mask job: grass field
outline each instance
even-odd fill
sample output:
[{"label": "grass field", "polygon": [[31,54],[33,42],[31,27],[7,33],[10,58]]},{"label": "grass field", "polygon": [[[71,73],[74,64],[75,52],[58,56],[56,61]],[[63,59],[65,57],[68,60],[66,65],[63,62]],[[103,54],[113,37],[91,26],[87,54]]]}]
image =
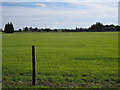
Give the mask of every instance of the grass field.
[{"label": "grass field", "polygon": [[[2,69],[3,88],[9,88],[7,87],[14,88],[35,88],[60,87],[77,87],[98,88],[108,88],[112,87],[116,88],[120,86],[120,84],[118,81],[118,33],[116,32],[85,32],[63,33],[43,33],[40,32],[36,33],[24,33],[4,34],[3,32],[2,39],[2,48]],[[32,54],[31,56],[32,50],[32,45],[36,45],[36,55],[37,79],[37,83],[36,87],[31,85],[32,77],[32,58],[31,60]]]}]

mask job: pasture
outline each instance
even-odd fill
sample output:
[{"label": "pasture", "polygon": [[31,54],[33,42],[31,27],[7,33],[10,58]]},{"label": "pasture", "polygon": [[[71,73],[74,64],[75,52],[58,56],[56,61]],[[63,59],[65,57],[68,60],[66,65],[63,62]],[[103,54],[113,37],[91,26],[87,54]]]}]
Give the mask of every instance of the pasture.
[{"label": "pasture", "polygon": [[[118,81],[118,32],[64,32],[66,33],[61,32],[57,33],[53,32],[36,32],[28,33],[30,32],[24,33],[26,32],[22,33],[6,34],[4,32],[2,35],[2,76],[3,88],[50,88],[59,87],[63,88],[66,87],[75,88],[73,87],[83,88],[87,87],[88,88],[112,88],[110,87],[116,88],[120,86],[120,84]],[[32,45],[36,45],[36,57],[37,83],[36,87],[31,85],[32,77]]]}]

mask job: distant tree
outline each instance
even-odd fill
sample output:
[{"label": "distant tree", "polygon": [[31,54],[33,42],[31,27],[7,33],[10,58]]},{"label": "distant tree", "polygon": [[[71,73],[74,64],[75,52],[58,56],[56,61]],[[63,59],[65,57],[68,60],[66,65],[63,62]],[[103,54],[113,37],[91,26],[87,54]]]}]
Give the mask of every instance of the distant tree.
[{"label": "distant tree", "polygon": [[31,28],[30,26],[29,31],[32,31],[32,27]]},{"label": "distant tree", "polygon": [[21,32],[23,30],[19,29],[18,32]]},{"label": "distant tree", "polygon": [[95,32],[103,32],[104,31],[104,27],[102,23],[98,22],[95,23],[97,24],[93,24],[90,28],[89,27],[90,31]]},{"label": "distant tree", "polygon": [[111,24],[110,27],[115,27],[115,25],[113,24]]},{"label": "distant tree", "polygon": [[97,24],[96,22],[96,30],[99,32],[103,32],[104,31],[104,27],[102,23],[98,22]]},{"label": "distant tree", "polygon": [[75,31],[76,30],[78,32],[79,32],[79,28],[76,27]]},{"label": "distant tree", "polygon": [[42,32],[42,29],[38,29],[37,32]]},{"label": "distant tree", "polygon": [[51,32],[53,31],[49,28],[45,28],[44,31],[45,32]]},{"label": "distant tree", "polygon": [[14,28],[12,23],[11,21],[9,25],[9,23],[5,25],[4,31],[6,32],[4,33],[14,33]]},{"label": "distant tree", "polygon": [[104,25],[104,27],[109,27],[109,25]]},{"label": "distant tree", "polygon": [[56,29],[54,29],[53,32],[58,32],[58,30]]},{"label": "distant tree", "polygon": [[38,31],[38,29],[39,28],[35,27],[35,31]]},{"label": "distant tree", "polygon": [[96,32],[96,28],[94,23],[89,29],[91,32]]},{"label": "distant tree", "polygon": [[39,30],[36,26],[35,28],[32,28],[32,32],[35,32]]},{"label": "distant tree", "polygon": [[28,31],[28,27],[25,27],[24,29],[23,27],[23,31],[26,31],[24,32]]},{"label": "distant tree", "polygon": [[76,32],[82,32],[84,30],[81,28],[77,28],[76,26]]},{"label": "distant tree", "polygon": [[120,26],[116,26],[115,29],[116,31],[120,31]]}]

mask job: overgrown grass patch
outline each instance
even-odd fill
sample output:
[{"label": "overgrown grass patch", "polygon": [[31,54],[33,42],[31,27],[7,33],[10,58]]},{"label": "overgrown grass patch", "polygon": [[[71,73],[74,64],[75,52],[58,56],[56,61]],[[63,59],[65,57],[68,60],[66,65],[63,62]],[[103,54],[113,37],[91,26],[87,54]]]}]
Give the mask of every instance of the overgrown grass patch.
[{"label": "overgrown grass patch", "polygon": [[[120,85],[118,81],[118,33],[116,32],[85,32],[63,33],[44,33],[38,32],[36,33],[24,33],[4,34],[3,32],[2,61],[3,59],[2,64],[3,84],[3,88],[9,88],[7,87],[16,88],[40,88],[61,87],[74,87],[78,88],[82,87],[95,88],[105,88],[109,87],[109,88],[113,87],[115,88],[120,86]],[[36,59],[37,81],[37,86],[33,86],[31,85],[32,77],[32,45],[36,45]]]}]

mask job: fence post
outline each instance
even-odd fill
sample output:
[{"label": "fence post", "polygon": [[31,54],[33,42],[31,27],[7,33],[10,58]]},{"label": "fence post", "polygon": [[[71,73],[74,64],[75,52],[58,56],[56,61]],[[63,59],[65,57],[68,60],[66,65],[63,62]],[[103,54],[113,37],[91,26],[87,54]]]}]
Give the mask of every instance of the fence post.
[{"label": "fence post", "polygon": [[36,63],[35,50],[35,46],[32,46],[32,85],[34,85],[35,87],[36,81]]}]

